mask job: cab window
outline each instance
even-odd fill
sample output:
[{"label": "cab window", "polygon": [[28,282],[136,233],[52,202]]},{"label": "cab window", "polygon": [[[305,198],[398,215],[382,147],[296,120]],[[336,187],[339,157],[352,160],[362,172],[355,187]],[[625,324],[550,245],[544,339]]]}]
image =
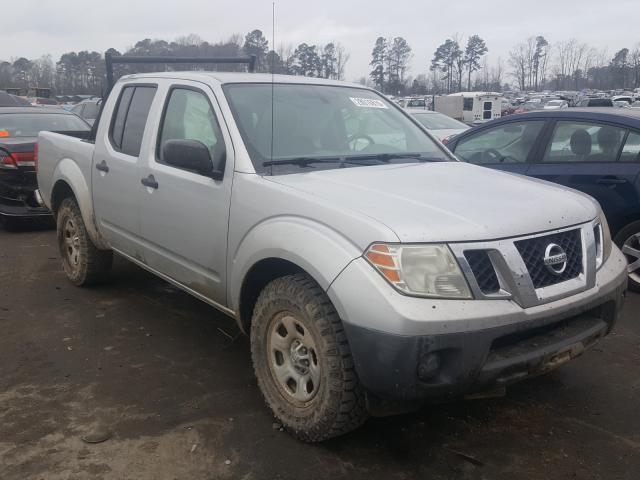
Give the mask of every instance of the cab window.
[{"label": "cab window", "polygon": [[140,152],[143,136],[152,102],[156,91],[156,87],[150,86],[129,86],[122,89],[116,110],[113,116],[113,122],[111,128],[111,142],[113,147],[117,150],[125,154],[137,157]]},{"label": "cab window", "polygon": [[518,163],[524,163],[535,145],[545,121],[532,121],[530,122],[513,122],[482,130],[461,140],[455,148],[455,155],[461,160],[475,164]]},{"label": "cab window", "polygon": [[634,132],[630,132],[627,138],[621,154],[620,161],[623,162],[640,162],[640,133]]},{"label": "cab window", "polygon": [[612,162],[616,161],[624,138],[625,130],[617,127],[589,122],[559,121],[555,126],[551,141],[542,161],[550,163],[585,162]]},{"label": "cab window", "polygon": [[160,131],[158,153],[160,161],[164,163],[162,157],[162,144],[169,140],[195,140],[200,142],[208,148],[212,159],[218,158],[224,149],[221,132],[212,107],[207,97],[200,91],[184,88],[173,88],[170,93]]}]

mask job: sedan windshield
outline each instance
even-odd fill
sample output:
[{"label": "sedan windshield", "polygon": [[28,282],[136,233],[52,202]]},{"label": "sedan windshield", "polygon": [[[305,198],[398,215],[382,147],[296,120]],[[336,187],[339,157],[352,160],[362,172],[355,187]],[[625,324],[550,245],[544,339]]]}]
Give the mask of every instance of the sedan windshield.
[{"label": "sedan windshield", "polygon": [[298,173],[304,169],[327,169],[391,163],[402,163],[426,161],[447,161],[451,158],[397,107],[378,94],[370,90],[351,87],[293,84],[230,84],[223,87],[257,173]]},{"label": "sedan windshield", "polygon": [[443,114],[437,113],[415,113],[414,116],[425,128],[434,130],[457,129],[468,129],[467,125]]},{"label": "sedan windshield", "polygon": [[36,137],[40,131],[73,132],[89,131],[90,129],[87,123],[75,116],[70,114],[60,113],[18,113],[14,114],[0,114],[0,137]]}]

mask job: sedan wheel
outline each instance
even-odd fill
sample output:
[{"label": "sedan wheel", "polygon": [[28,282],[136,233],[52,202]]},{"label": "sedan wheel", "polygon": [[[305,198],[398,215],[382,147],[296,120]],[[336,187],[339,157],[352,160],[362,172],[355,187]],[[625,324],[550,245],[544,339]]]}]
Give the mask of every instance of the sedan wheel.
[{"label": "sedan wheel", "polygon": [[629,279],[637,284],[640,284],[640,231],[628,237],[624,242],[622,247],[622,251],[625,255],[629,264],[627,268],[628,269]]}]

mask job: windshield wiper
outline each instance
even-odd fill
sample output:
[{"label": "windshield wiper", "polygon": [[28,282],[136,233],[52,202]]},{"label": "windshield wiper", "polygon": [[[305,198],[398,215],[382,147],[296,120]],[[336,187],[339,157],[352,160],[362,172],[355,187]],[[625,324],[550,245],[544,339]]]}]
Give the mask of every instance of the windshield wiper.
[{"label": "windshield wiper", "polygon": [[379,154],[361,155],[356,156],[346,157],[348,161],[369,160],[375,160],[383,162],[388,163],[393,160],[406,159],[413,159],[417,160],[421,162],[428,162],[447,161],[443,158],[439,157],[426,157],[418,153],[395,154],[391,153],[383,153]]},{"label": "windshield wiper", "polygon": [[315,163],[341,163],[345,157],[312,157],[302,156],[286,159],[282,159],[266,161],[261,164],[266,167],[277,165],[299,165],[304,167],[310,164]]},{"label": "windshield wiper", "polygon": [[287,159],[281,159],[266,161],[261,164],[266,167],[277,165],[297,165],[304,167],[314,163],[339,163],[341,168],[346,164],[359,164],[363,161],[375,161],[387,163],[393,160],[404,159],[414,159],[423,162],[428,162],[447,161],[440,157],[425,157],[418,153],[395,154],[387,153],[381,153],[379,154],[370,154],[347,156],[317,157],[312,157],[304,156]]}]

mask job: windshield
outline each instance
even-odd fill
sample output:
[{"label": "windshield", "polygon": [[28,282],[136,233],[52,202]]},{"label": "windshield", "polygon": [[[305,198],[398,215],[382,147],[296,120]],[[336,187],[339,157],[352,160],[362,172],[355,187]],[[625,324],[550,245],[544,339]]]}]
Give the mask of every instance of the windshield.
[{"label": "windshield", "polygon": [[468,129],[467,125],[443,114],[437,113],[415,113],[414,116],[420,123],[428,129],[440,130],[449,129]]},{"label": "windshield", "polygon": [[87,119],[95,120],[97,118],[99,110],[99,104],[95,102],[87,102],[85,105],[84,110],[82,116]]},{"label": "windshield", "polygon": [[40,131],[71,132],[89,131],[90,127],[83,121],[74,115],[61,113],[59,114],[26,113],[24,114],[0,114],[0,137],[36,137]]},{"label": "windshield", "polygon": [[[423,160],[448,161],[450,157],[397,107],[373,91],[351,87],[292,84],[247,84],[226,84],[224,90],[252,161],[257,172],[278,174],[299,172],[305,169],[326,169],[395,162],[414,162]],[[366,162],[344,161],[359,158],[367,158]],[[272,89],[274,101],[272,110]]]},{"label": "windshield", "polygon": [[426,107],[426,103],[424,99],[410,99],[412,100],[408,100],[406,107],[411,108],[422,107]]}]

